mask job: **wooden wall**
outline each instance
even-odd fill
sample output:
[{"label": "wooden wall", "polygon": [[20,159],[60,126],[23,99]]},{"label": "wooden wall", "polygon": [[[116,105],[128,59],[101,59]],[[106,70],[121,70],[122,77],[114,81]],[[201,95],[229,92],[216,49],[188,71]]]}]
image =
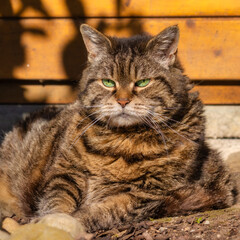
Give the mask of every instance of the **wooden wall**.
[{"label": "wooden wall", "polygon": [[128,36],[145,32],[156,34],[166,27],[171,25],[178,24],[180,28],[179,56],[188,76],[196,83],[195,89],[200,91],[200,96],[205,104],[240,104],[240,0],[204,0],[198,1],[190,0],[184,1],[178,0],[65,0],[0,0],[0,104],[19,103],[66,103],[71,102],[75,99],[77,82],[81,75],[86,59],[86,53],[79,30],[79,24],[87,23],[107,34],[119,36]]}]

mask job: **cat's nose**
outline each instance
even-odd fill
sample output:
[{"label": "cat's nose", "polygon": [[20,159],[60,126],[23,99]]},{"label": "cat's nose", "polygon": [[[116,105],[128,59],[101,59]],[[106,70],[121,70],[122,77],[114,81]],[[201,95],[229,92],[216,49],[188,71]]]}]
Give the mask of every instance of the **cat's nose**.
[{"label": "cat's nose", "polygon": [[128,98],[121,98],[117,99],[117,102],[124,108],[130,101]]}]

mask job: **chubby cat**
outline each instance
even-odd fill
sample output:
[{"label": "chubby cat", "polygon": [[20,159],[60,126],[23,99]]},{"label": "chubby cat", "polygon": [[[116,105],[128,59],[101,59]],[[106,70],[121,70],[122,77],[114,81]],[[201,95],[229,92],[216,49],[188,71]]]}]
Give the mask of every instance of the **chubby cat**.
[{"label": "chubby cat", "polygon": [[80,81],[78,98],[74,103],[61,108],[48,108],[33,114],[17,125],[6,135],[0,150],[0,196],[2,217],[14,214],[25,222],[40,221],[44,218],[66,214],[79,221],[86,231],[93,232],[102,229],[107,229],[134,221],[140,221],[150,217],[157,218],[213,209],[229,207],[235,203],[236,191],[230,175],[224,166],[218,153],[205,143],[205,120],[203,114],[203,106],[196,93],[191,91],[192,86],[183,71],[176,57],[179,37],[179,30],[177,26],[171,26],[154,37],[146,35],[127,38],[118,38],[108,37],[85,24],[80,28],[88,54],[88,64]]}]

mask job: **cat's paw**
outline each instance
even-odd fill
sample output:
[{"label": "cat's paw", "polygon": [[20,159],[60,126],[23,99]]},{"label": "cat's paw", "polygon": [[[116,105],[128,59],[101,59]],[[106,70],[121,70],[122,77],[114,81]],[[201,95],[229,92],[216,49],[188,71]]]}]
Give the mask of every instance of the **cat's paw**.
[{"label": "cat's paw", "polygon": [[64,230],[65,231],[71,234],[71,236],[75,239],[91,239],[92,234],[88,234],[86,233],[84,228],[80,222],[76,219],[67,214],[61,213],[56,213],[54,214],[50,214],[46,215],[41,218],[36,219],[31,222],[36,222],[45,224],[49,226]]}]

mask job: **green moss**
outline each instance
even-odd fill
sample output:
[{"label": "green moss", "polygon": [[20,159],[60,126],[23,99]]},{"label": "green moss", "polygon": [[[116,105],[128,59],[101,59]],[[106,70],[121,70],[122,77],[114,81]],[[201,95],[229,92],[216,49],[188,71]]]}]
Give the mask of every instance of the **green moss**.
[{"label": "green moss", "polygon": [[224,209],[214,210],[205,212],[203,213],[208,215],[208,219],[213,219],[223,215],[230,214],[228,213],[234,212],[232,213],[240,212],[240,208],[232,207],[233,208],[228,208]]},{"label": "green moss", "polygon": [[157,219],[149,218],[150,221],[157,221],[159,223],[171,222],[173,218],[171,217],[165,217],[167,218],[163,218]]}]

